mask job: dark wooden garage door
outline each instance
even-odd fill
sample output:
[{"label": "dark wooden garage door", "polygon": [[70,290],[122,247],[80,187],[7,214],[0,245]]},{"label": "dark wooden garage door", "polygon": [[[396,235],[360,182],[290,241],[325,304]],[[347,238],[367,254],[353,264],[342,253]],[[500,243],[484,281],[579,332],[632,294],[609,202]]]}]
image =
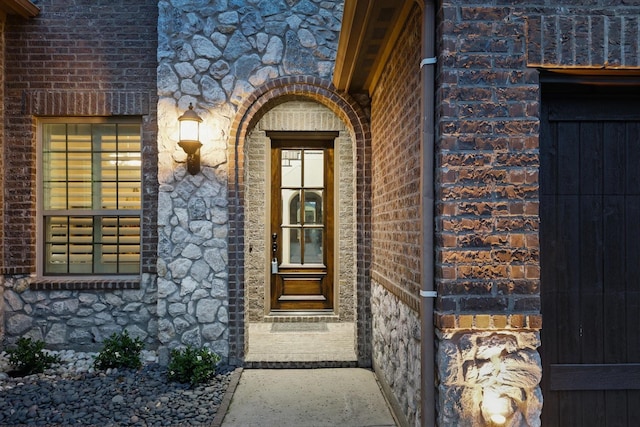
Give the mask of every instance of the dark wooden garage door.
[{"label": "dark wooden garage door", "polygon": [[583,427],[640,426],[640,99],[636,88],[576,86],[575,91],[556,90],[553,85],[543,86],[541,129],[541,207],[541,285],[543,324],[541,353],[543,361],[543,426],[578,426]]}]

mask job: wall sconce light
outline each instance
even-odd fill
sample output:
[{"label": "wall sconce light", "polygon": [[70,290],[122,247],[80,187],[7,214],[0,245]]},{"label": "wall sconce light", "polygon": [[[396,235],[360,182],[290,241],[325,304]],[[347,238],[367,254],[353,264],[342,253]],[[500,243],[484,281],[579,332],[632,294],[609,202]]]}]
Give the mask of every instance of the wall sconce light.
[{"label": "wall sconce light", "polygon": [[190,174],[195,175],[200,171],[200,149],[202,145],[199,139],[199,128],[200,124],[203,120],[193,109],[192,103],[190,103],[189,108],[183,115],[178,118],[179,124],[179,131],[180,135],[179,140],[179,145],[187,154],[187,169]]}]

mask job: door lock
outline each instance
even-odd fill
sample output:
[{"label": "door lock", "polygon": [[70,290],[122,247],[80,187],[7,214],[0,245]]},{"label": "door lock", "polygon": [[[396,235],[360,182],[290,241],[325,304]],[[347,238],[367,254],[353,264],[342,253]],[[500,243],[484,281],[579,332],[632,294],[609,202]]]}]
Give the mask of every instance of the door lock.
[{"label": "door lock", "polygon": [[277,274],[278,272],[278,267],[277,252],[278,248],[277,237],[277,233],[273,233],[272,236],[272,252],[273,254],[271,264],[271,273],[273,274]]}]

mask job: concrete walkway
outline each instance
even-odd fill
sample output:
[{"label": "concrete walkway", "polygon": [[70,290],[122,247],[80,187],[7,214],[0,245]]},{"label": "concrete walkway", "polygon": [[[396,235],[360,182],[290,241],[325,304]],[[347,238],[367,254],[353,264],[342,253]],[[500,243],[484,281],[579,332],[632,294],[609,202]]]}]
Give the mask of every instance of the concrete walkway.
[{"label": "concrete walkway", "polygon": [[222,427],[360,427],[369,426],[386,427],[397,426],[373,372],[365,369],[353,368],[337,368],[333,369],[249,369],[243,370],[227,411],[222,423]]},{"label": "concrete walkway", "polygon": [[301,322],[292,322],[288,323],[248,323],[248,351],[244,362],[311,362],[350,361],[357,362],[357,357],[355,351],[355,323],[351,322],[334,323],[320,322],[309,323]]}]

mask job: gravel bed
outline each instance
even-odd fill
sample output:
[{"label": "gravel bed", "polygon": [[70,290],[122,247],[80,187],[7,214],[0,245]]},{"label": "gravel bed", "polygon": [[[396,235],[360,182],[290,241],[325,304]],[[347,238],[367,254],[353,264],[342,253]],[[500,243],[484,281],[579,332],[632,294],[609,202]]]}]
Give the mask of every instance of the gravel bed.
[{"label": "gravel bed", "polygon": [[6,373],[9,369],[6,353],[0,353],[0,426],[66,426],[70,425],[93,426],[185,426],[210,425],[216,414],[230,381],[233,368],[219,367],[216,377],[205,383],[192,387],[188,384],[168,381],[166,368],[159,365],[153,352],[144,351],[142,357],[144,364],[140,370],[122,369],[110,369],[106,371],[95,371],[92,366],[95,353],[64,352],[53,352],[61,357],[63,363],[42,374],[13,378]]}]

